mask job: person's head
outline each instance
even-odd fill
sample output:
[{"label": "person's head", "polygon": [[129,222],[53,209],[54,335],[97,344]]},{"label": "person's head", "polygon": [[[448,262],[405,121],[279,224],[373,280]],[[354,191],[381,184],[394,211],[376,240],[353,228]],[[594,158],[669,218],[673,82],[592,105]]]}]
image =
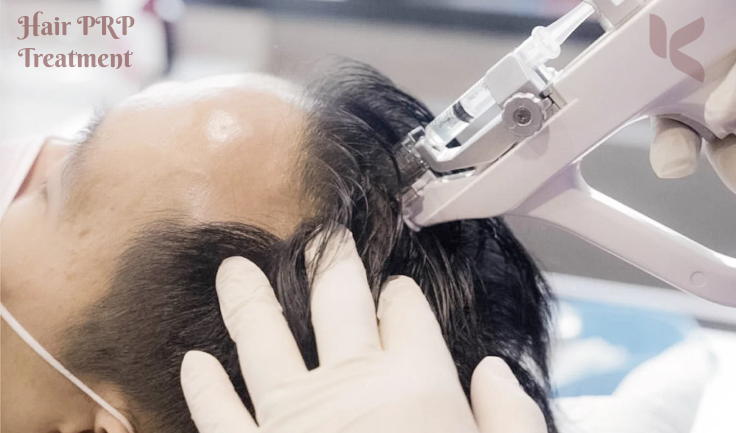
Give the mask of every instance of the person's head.
[{"label": "person's head", "polygon": [[[218,356],[247,405],[251,407],[237,362],[237,355],[220,316],[213,282],[221,260],[238,254],[254,261],[269,275],[309,368],[318,364],[309,317],[309,287],[304,266],[303,248],[319,232],[347,226],[354,234],[375,298],[388,276],[399,274],[412,276],[425,292],[438,317],[466,391],[474,368],[485,355],[502,356],[510,365],[527,391],[541,404],[553,431],[547,398],[547,349],[548,289],[538,270],[503,222],[497,219],[451,222],[413,233],[401,220],[400,176],[390,148],[408,132],[432,119],[429,110],[378,73],[362,65],[341,62],[341,66],[303,88],[265,75],[219,77],[188,83],[163,83],[131,98],[107,113],[82,143],[71,150],[64,163],[50,166],[46,183],[38,182],[47,160],[54,160],[57,147],[45,147],[27,184],[2,220],[2,298],[5,305],[36,339],[91,388],[135,421],[137,432],[194,433],[179,384],[179,367],[184,353],[195,348]],[[123,426],[38,358],[3,322],[2,335],[2,432],[79,433],[89,430],[122,433]]]}]

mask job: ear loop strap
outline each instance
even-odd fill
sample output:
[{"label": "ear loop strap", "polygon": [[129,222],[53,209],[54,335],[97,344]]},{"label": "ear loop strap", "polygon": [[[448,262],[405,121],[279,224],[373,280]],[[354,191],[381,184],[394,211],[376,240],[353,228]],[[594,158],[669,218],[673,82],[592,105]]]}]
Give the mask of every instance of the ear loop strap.
[{"label": "ear loop strap", "polygon": [[13,330],[42,358],[56,370],[69,380],[114,417],[127,429],[128,433],[135,433],[131,423],[116,409],[108,403],[69,371],[40,345],[20,324],[10,313],[5,306],[0,303],[0,315]]}]

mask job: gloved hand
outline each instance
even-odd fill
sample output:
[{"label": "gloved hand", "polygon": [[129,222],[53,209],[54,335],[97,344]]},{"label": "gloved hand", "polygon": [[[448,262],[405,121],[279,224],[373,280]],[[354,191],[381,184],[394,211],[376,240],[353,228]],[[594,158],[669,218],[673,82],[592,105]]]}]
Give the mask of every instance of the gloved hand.
[{"label": "gloved hand", "polygon": [[[545,433],[547,429],[540,409],[523,391],[508,366],[498,358],[486,358],[477,368],[472,379],[471,396],[475,419],[459,382],[455,367],[436,320],[420,288],[408,277],[394,277],[384,287],[376,314],[363,266],[350,233],[346,230],[332,238],[316,272],[311,298],[312,322],[315,330],[320,366],[312,371],[307,370],[267,278],[252,262],[238,257],[226,259],[219,269],[216,283],[222,314],[232,337],[237,344],[242,372],[256,411],[258,426],[239,399],[219,362],[207,353],[193,351],[186,354],[182,365],[182,385],[194,422],[201,433],[375,433],[515,433]],[[315,253],[311,246],[307,252],[307,262],[312,263]]]},{"label": "gloved hand", "polygon": [[[708,127],[716,133],[731,133],[727,137],[715,143],[706,144],[706,153],[715,170],[729,189],[736,193],[736,134],[736,85],[736,65],[731,71],[725,81],[719,86],[706,103],[705,110],[705,119]],[[691,174],[696,170],[702,141],[700,136],[693,130],[684,124],[672,120],[654,118],[653,123],[655,134],[655,139],[650,151],[650,160],[655,173],[661,178],[681,178]]]}]

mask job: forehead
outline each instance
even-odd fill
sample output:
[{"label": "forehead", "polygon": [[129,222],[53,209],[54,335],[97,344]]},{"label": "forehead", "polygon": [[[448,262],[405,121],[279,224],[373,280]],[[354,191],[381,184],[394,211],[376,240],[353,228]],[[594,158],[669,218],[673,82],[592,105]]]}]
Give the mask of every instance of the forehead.
[{"label": "forehead", "polygon": [[279,78],[255,74],[212,77],[191,82],[167,82],[155,85],[140,93],[129,98],[109,113],[101,126],[98,136],[109,148],[118,145],[130,146],[132,140],[113,140],[116,134],[131,134],[137,141],[141,141],[163,150],[172,150],[185,156],[189,153],[204,153],[215,149],[246,150],[264,141],[271,141],[269,149],[281,154],[282,146],[290,144],[280,140],[301,126],[300,92],[296,86]]},{"label": "forehead", "polygon": [[299,154],[304,115],[300,102],[300,91],[296,86],[282,79],[260,75],[235,75],[210,78],[187,83],[172,82],[156,85],[130,98],[108,113],[97,129],[85,158],[78,212],[99,212],[107,207],[114,210],[117,218],[125,216],[148,220],[144,215],[158,215],[169,210],[202,220],[222,220],[254,223],[279,232],[284,227],[268,227],[269,224],[281,224],[273,219],[273,213],[296,217],[295,163]]}]

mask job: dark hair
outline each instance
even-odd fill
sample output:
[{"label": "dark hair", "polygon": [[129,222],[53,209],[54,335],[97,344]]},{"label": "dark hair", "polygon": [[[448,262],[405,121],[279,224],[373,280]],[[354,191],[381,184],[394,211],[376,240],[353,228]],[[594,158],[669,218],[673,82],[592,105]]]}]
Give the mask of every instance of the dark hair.
[{"label": "dark hair", "polygon": [[556,432],[550,411],[547,361],[550,296],[547,284],[529,256],[500,218],[446,223],[414,232],[405,227],[401,217],[400,176],[391,150],[393,145],[411,130],[433,119],[425,105],[398,89],[390,80],[365,65],[344,61],[306,88],[309,101],[308,125],[304,135],[305,157],[300,161],[302,197],[312,205],[313,217],[303,222],[288,239],[280,239],[260,229],[237,223],[205,223],[182,220],[161,221],[145,229],[122,255],[106,296],[88,310],[84,323],[69,329],[63,363],[80,376],[116,383],[129,398],[135,412],[151,418],[157,431],[176,433],[194,432],[179,383],[179,368],[183,355],[192,348],[208,352],[220,359],[248,408],[252,409],[239,369],[236,351],[221,318],[213,282],[220,262],[233,254],[248,257],[268,274],[309,369],[318,363],[309,309],[309,283],[304,264],[304,247],[319,232],[332,232],[342,224],[352,231],[376,300],[383,283],[393,274],[413,277],[424,291],[440,323],[466,393],[475,367],[485,356],[500,356],[507,362],[528,394],[541,406],[551,432]]}]

